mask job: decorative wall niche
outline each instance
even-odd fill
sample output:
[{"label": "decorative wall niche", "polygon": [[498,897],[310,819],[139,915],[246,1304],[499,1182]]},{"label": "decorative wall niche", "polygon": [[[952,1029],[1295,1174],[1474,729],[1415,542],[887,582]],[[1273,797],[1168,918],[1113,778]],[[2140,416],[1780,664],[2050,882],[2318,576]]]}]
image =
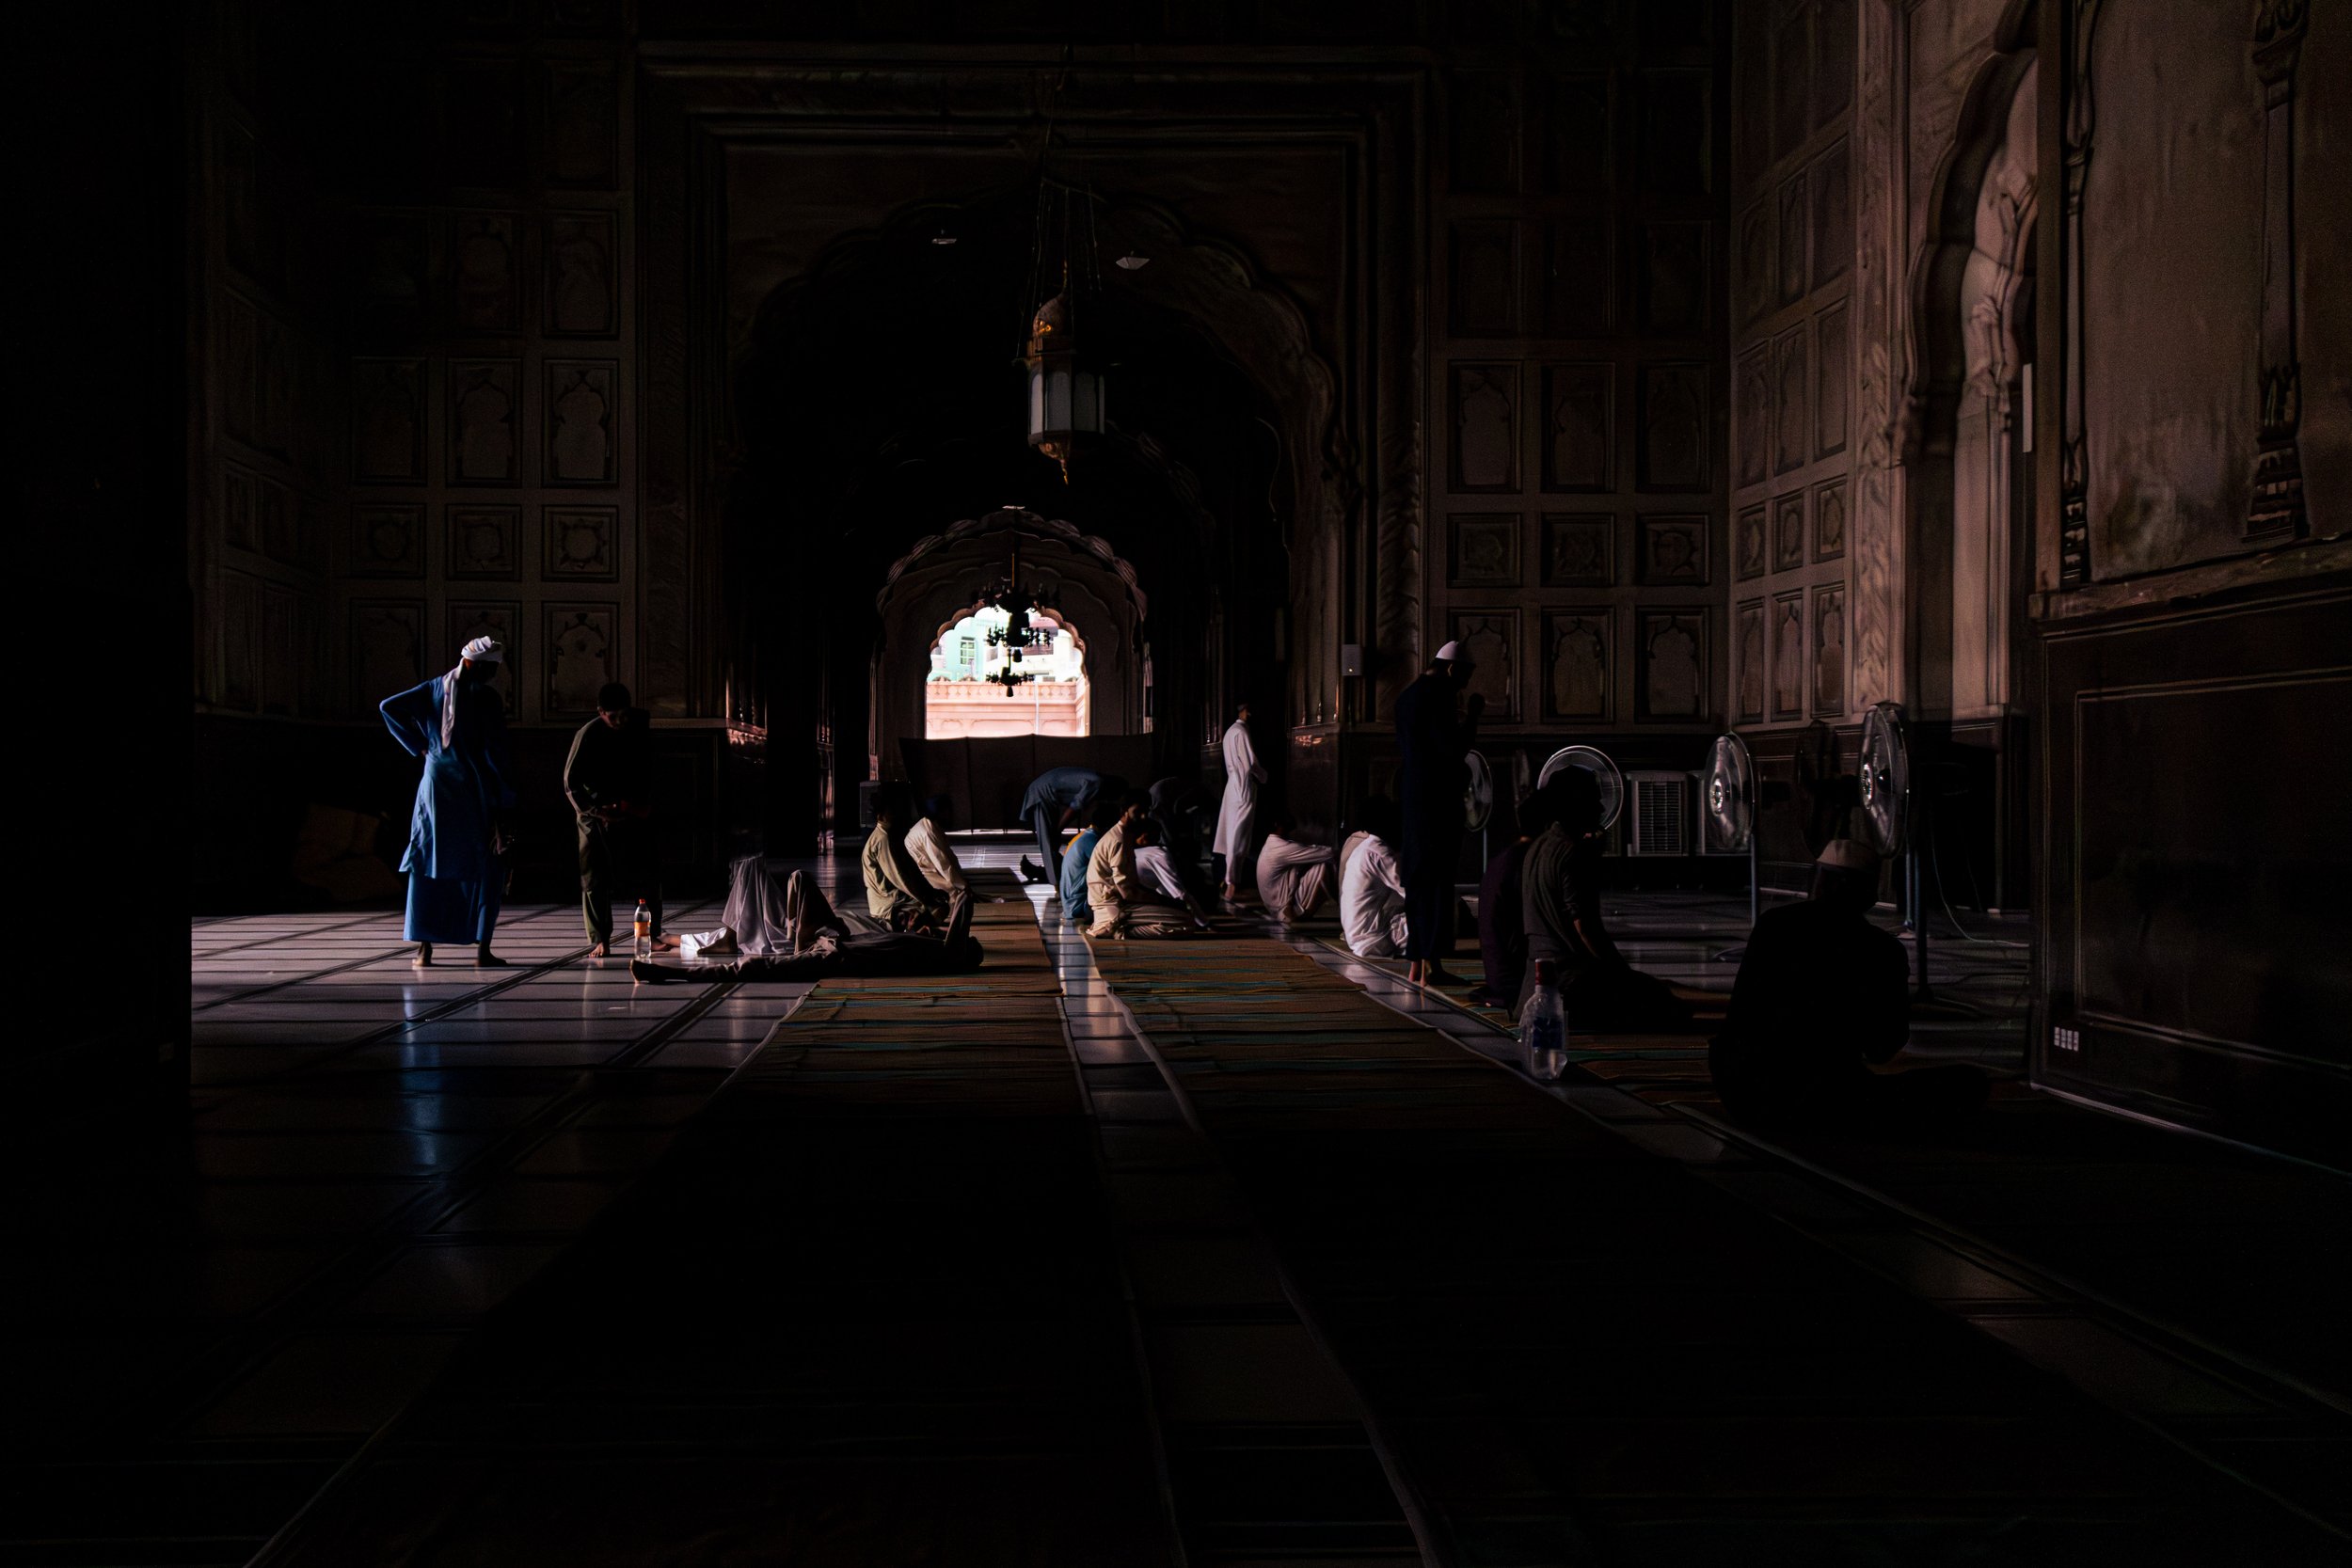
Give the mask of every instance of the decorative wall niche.
[{"label": "decorative wall niche", "polygon": [[1507,363],[1455,363],[1449,372],[1449,395],[1451,440],[1449,487],[1455,492],[1503,492],[1518,490],[1518,364]]},{"label": "decorative wall niche", "polygon": [[1815,718],[1840,719],[1846,711],[1846,620],[1845,615],[1846,589],[1842,583],[1819,586],[1812,591],[1812,663],[1813,674],[1812,702]]},{"label": "decorative wall niche", "polygon": [[561,212],[546,214],[543,254],[545,271],[543,332],[550,338],[610,337],[617,331],[615,214],[597,212]]},{"label": "decorative wall niche", "polygon": [[1772,385],[1771,343],[1759,342],[1740,356],[1737,371],[1737,482],[1741,487],[1767,483],[1772,474]]},{"label": "decorative wall niche", "polygon": [[1648,721],[1689,722],[1706,718],[1708,710],[1708,615],[1704,609],[1644,610],[1637,613],[1636,719]]},{"label": "decorative wall niche", "polygon": [[1813,491],[1812,561],[1821,562],[1842,559],[1845,553],[1848,498],[1846,478],[1841,478],[1818,484]]},{"label": "decorative wall niche", "polygon": [[1543,488],[1552,492],[1607,491],[1613,488],[1613,401],[1614,367],[1607,362],[1545,365],[1542,378],[1545,417],[1543,456]]},{"label": "decorative wall niche", "polygon": [[354,712],[372,713],[384,699],[412,688],[423,678],[423,605],[413,600],[360,600],[351,603],[348,643],[352,681],[351,699]]},{"label": "decorative wall niche", "polygon": [[1809,431],[1806,416],[1806,329],[1801,325],[1781,334],[1773,340],[1774,473],[1784,473],[1803,466],[1808,457]]},{"label": "decorative wall niche", "polygon": [[1808,221],[1805,175],[1800,171],[1781,183],[1777,198],[1777,293],[1779,304],[1792,304],[1803,297],[1806,290],[1806,277]]},{"label": "decorative wall niche", "polygon": [[446,574],[453,579],[483,578],[512,579],[519,575],[520,506],[452,503],[446,507]]},{"label": "decorative wall niche", "polygon": [[518,412],[520,364],[515,359],[456,359],[450,362],[449,444],[450,483],[456,485],[512,484],[519,482]]},{"label": "decorative wall niche", "polygon": [[1614,269],[1610,223],[1604,217],[1554,220],[1545,227],[1545,270],[1543,281],[1543,330],[1547,336],[1564,338],[1602,336],[1612,330],[1614,320]]},{"label": "decorative wall niche", "polygon": [[1548,720],[1607,723],[1612,716],[1613,682],[1613,616],[1609,606],[1593,606],[1549,612],[1543,618],[1545,659],[1544,718]]},{"label": "decorative wall niche", "polygon": [[1760,503],[1742,510],[1736,515],[1733,528],[1736,578],[1740,580],[1759,578],[1768,573],[1771,554],[1768,508]]},{"label": "decorative wall niche", "polygon": [[583,581],[618,579],[619,511],[614,507],[551,506],[545,509],[545,571],[547,578]]},{"label": "decorative wall niche", "polygon": [[1808,651],[1805,642],[1804,622],[1804,593],[1801,590],[1774,595],[1772,604],[1772,718],[1776,721],[1804,718],[1808,687]]},{"label": "decorative wall niche", "polygon": [[546,606],[548,665],[544,710],[549,715],[586,717],[596,711],[596,699],[602,685],[618,677],[616,637],[617,608],[610,603],[553,604]]},{"label": "decorative wall niche", "polygon": [[516,220],[511,213],[468,212],[453,214],[449,253],[451,323],[459,333],[506,335],[520,331],[520,261]]},{"label": "decorative wall niche", "polygon": [[1766,603],[1761,599],[1742,601],[1737,608],[1738,671],[1737,675],[1737,718],[1739,722],[1760,723],[1767,718]]},{"label": "decorative wall niche", "polygon": [[1521,518],[1518,514],[1461,514],[1449,518],[1448,579],[1450,586],[1467,588],[1514,588],[1519,585]]},{"label": "decorative wall niche", "polygon": [[1703,332],[1708,325],[1710,275],[1709,225],[1704,221],[1651,223],[1643,229],[1642,324],[1644,330],[1666,335]]},{"label": "decorative wall niche", "polygon": [[1815,456],[1829,457],[1844,451],[1847,443],[1847,409],[1850,365],[1849,310],[1844,301],[1821,311],[1816,319],[1817,364],[1815,408]]},{"label": "decorative wall niche", "polygon": [[359,483],[418,483],[423,482],[424,363],[419,358],[364,358],[354,361],[352,376],[352,456],[354,479]]},{"label": "decorative wall niche", "polygon": [[425,509],[421,503],[361,503],[353,506],[348,569],[355,577],[413,578],[423,576]]},{"label": "decorative wall niche", "polygon": [[1776,497],[1773,502],[1772,569],[1775,573],[1794,569],[1804,564],[1806,549],[1805,524],[1806,520],[1805,493],[1801,490]]},{"label": "decorative wall niche", "polygon": [[548,184],[563,187],[610,189],[617,183],[617,82],[613,68],[602,62],[559,61],[548,66],[546,150]]},{"label": "decorative wall niche", "polygon": [[1476,667],[1468,690],[1485,696],[1486,717],[1497,722],[1517,722],[1519,719],[1517,658],[1519,632],[1519,611],[1516,609],[1454,610],[1448,618],[1448,638],[1461,642]]},{"label": "decorative wall niche", "polygon": [[1709,436],[1709,367],[1704,362],[1646,363],[1641,367],[1640,442],[1637,456],[1637,485],[1647,492],[1701,491],[1710,488]]},{"label": "decorative wall niche", "polygon": [[1820,154],[1807,168],[1811,201],[1811,286],[1817,290],[1845,274],[1852,261],[1852,222],[1849,144],[1842,138]]},{"label": "decorative wall niche", "polygon": [[1738,218],[1738,325],[1743,328],[1766,317],[1774,307],[1778,263],[1772,230],[1773,202],[1769,195],[1751,203]]},{"label": "decorative wall niche", "polygon": [[616,456],[614,388],[618,379],[615,361],[549,359],[546,364],[546,483],[551,485],[601,485],[615,483]]}]

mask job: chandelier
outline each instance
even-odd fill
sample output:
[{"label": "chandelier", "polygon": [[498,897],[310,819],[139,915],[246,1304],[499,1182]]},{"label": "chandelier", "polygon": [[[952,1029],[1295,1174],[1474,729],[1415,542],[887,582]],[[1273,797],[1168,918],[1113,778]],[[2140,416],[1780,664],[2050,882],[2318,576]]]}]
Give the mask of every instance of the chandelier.
[{"label": "chandelier", "polygon": [[1019,538],[1013,537],[1009,570],[1004,578],[981,589],[978,598],[980,607],[1001,610],[1008,617],[1005,626],[989,629],[986,639],[992,650],[1004,649],[1002,665],[986,679],[1002,687],[1009,699],[1020,686],[1038,678],[1035,673],[1023,668],[1025,653],[1050,648],[1057,630],[1053,623],[1035,612],[1057,609],[1057,592],[1022,581],[1019,566]]}]

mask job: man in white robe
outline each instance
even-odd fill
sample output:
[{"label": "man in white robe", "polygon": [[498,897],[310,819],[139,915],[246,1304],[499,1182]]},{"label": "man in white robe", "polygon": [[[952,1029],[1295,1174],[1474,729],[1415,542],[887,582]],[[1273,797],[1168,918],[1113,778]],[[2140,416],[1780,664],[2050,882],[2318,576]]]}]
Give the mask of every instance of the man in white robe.
[{"label": "man in white robe", "polygon": [[925,815],[907,831],[904,840],[906,849],[924,878],[938,891],[950,895],[968,891],[968,883],[958,858],[929,816]]},{"label": "man in white robe", "polygon": [[1404,954],[1407,935],[1406,910],[1407,897],[1399,860],[1391,841],[1379,832],[1365,830],[1352,834],[1343,847],[1340,908],[1343,931],[1350,950],[1361,958],[1394,958]]},{"label": "man in white robe", "polygon": [[1249,851],[1260,785],[1267,777],[1266,770],[1257,759],[1248,728],[1251,709],[1246,705],[1239,706],[1237,718],[1223,735],[1222,747],[1226,782],[1211,853],[1221,858],[1224,898],[1236,897],[1240,863]]},{"label": "man in white robe", "polygon": [[1260,898],[1267,913],[1284,923],[1309,919],[1332,895],[1339,879],[1337,854],[1331,847],[1308,843],[1288,835],[1287,823],[1278,822],[1268,832],[1256,861],[1256,879]]},{"label": "man in white robe", "polygon": [[1087,900],[1094,919],[1088,935],[1097,939],[1148,938],[1190,935],[1204,926],[1182,906],[1158,899],[1136,871],[1135,839],[1139,832],[1148,836],[1142,800],[1137,796],[1117,824],[1103,834],[1089,862]]}]

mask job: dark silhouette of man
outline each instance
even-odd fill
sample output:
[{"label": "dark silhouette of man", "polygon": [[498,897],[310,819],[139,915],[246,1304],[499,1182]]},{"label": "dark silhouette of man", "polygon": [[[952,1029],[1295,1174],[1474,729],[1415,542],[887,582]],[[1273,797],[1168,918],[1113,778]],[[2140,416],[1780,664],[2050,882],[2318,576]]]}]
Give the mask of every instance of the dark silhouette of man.
[{"label": "dark silhouette of man", "polygon": [[1423,673],[1398,696],[1395,713],[1400,757],[1399,801],[1402,811],[1399,863],[1406,892],[1408,980],[1422,985],[1460,984],[1459,979],[1442,969],[1442,960],[1452,948],[1455,873],[1465,824],[1464,796],[1470,780],[1466,759],[1485,701],[1475,692],[1467,699],[1467,716],[1456,715],[1460,697],[1476,667],[1457,641],[1443,643]]},{"label": "dark silhouette of man", "polygon": [[1810,898],[1766,912],[1754,928],[1732,993],[1724,1030],[1710,1045],[1709,1068],[1727,1112],[1741,1120],[1782,1124],[1918,1125],[1953,1120],[1983,1105],[1989,1088],[1985,1073],[1961,1064],[1887,1072],[1874,1070],[1900,1052],[1908,1037],[1909,966],[1902,943],[1866,918],[1877,898],[1880,861],[1876,851],[1857,840],[1837,839],[1824,847],[1816,863]]}]

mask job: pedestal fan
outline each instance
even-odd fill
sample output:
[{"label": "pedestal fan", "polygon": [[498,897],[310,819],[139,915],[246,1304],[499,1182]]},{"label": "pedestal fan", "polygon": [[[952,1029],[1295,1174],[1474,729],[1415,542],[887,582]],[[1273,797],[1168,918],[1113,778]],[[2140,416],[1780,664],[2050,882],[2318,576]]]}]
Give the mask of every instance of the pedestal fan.
[{"label": "pedestal fan", "polygon": [[[1760,876],[1757,820],[1760,793],[1755,760],[1744,739],[1735,732],[1726,732],[1713,742],[1702,782],[1702,828],[1704,847],[1714,854],[1745,852],[1748,863],[1750,922],[1752,929],[1760,916]],[[1732,948],[1714,955],[1720,960],[1739,956],[1744,948]]]},{"label": "pedestal fan", "polygon": [[1536,786],[1539,791],[1565,768],[1576,768],[1591,775],[1598,790],[1601,811],[1600,830],[1605,832],[1615,823],[1623,808],[1627,788],[1621,768],[1604,752],[1588,745],[1572,745],[1554,752],[1538,772]]},{"label": "pedestal fan", "polygon": [[1493,817],[1495,800],[1495,778],[1489,764],[1482,752],[1472,750],[1465,755],[1468,776],[1464,796],[1464,823],[1467,832],[1478,835],[1480,847],[1478,863],[1483,871],[1488,858],[1486,835]]},{"label": "pedestal fan", "polygon": [[1915,819],[1920,798],[1915,793],[1909,726],[1901,705],[1888,700],[1875,704],[1866,716],[1857,762],[1859,805],[1867,832],[1882,856],[1902,859],[1902,920],[1914,935],[1916,968],[1915,997],[1921,1002],[1934,1000],[1928,977],[1928,942],[1917,845],[1923,824]]}]

